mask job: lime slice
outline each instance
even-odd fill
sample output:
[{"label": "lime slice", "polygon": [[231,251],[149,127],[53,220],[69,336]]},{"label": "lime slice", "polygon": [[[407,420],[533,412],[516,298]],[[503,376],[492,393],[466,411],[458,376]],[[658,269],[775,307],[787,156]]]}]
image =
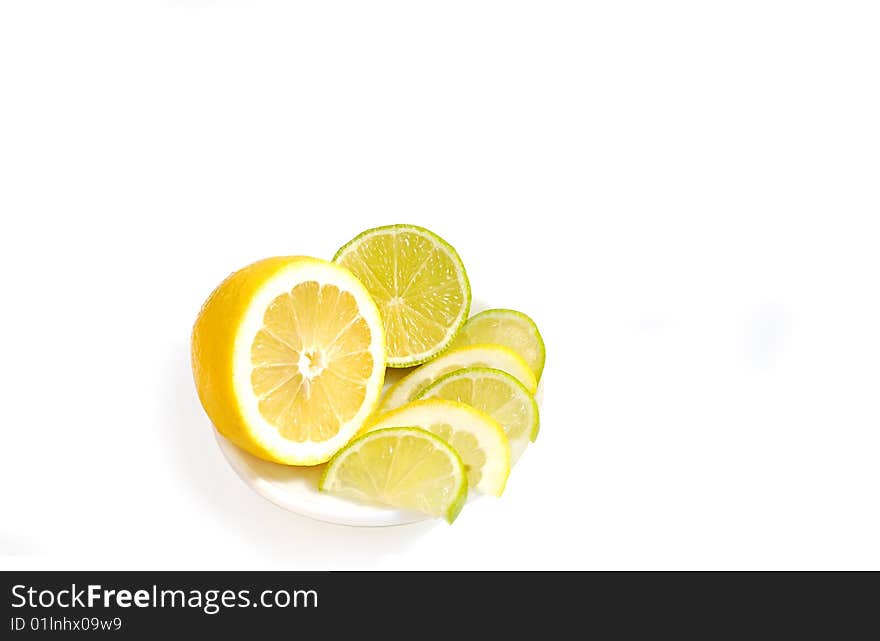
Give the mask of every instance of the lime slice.
[{"label": "lime slice", "polygon": [[449,346],[468,315],[471,299],[470,287],[464,267],[455,249],[430,230],[411,225],[392,225],[366,230],[338,250],[333,260],[353,272],[367,288],[379,308],[386,332],[386,362],[389,367],[407,367],[427,361]]},{"label": "lime slice", "polygon": [[537,403],[534,398],[522,384],[512,376],[500,370],[484,368],[467,368],[452,372],[443,376],[423,390],[419,395],[420,399],[438,398],[467,404],[494,418],[503,428],[509,440],[511,452],[511,464],[515,463],[525,450],[530,440],[535,441],[539,428],[539,416]]},{"label": "lime slice", "polygon": [[491,309],[479,313],[468,319],[453,342],[453,347],[458,347],[477,344],[498,344],[508,347],[520,355],[532,369],[536,380],[540,380],[545,360],[545,350],[544,343],[537,326],[531,318],[525,314],[517,311],[505,309]]},{"label": "lime slice", "polygon": [[378,411],[387,411],[403,405],[417,398],[421,391],[444,375],[456,370],[471,367],[484,367],[502,370],[512,375],[522,383],[531,394],[535,392],[537,385],[534,375],[525,361],[513,351],[505,347],[497,345],[476,345],[448,351],[429,363],[425,364],[403,377],[387,391]]},{"label": "lime slice", "polygon": [[510,450],[507,438],[501,426],[488,415],[462,403],[438,399],[411,402],[402,407],[379,416],[364,428],[369,431],[398,426],[415,426],[433,433],[451,445],[461,457],[467,471],[469,486],[485,494],[500,496],[503,492],[510,469]]},{"label": "lime slice", "polygon": [[330,460],[319,484],[320,490],[362,501],[379,503],[400,508],[418,511],[453,522],[465,503],[468,487],[466,470],[458,454],[445,441],[422,429],[407,427],[397,427],[369,432],[353,441]]}]

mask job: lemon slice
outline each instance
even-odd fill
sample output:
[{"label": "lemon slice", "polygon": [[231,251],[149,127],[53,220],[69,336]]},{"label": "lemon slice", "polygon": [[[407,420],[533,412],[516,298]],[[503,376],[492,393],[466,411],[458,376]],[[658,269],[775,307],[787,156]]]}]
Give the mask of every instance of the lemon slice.
[{"label": "lemon slice", "polygon": [[286,464],[313,465],[326,461],[356,434],[376,405],[384,379],[384,338],[380,314],[366,289],[350,271],[327,261],[302,257],[280,257],[259,261],[231,275],[209,296],[198,317],[192,335],[193,373],[201,402],[218,431],[239,446],[261,458]]},{"label": "lemon slice", "polygon": [[517,311],[505,309],[491,309],[479,313],[467,320],[453,342],[452,348],[476,344],[498,344],[508,347],[520,355],[532,369],[536,380],[540,380],[545,360],[545,346],[537,326],[531,318],[525,314]]},{"label": "lemon slice", "polygon": [[448,346],[467,317],[471,299],[470,287],[464,267],[456,251],[440,237],[426,229],[411,225],[392,225],[365,231],[338,250],[333,260],[351,270],[364,284],[378,305],[385,327],[387,347],[387,365],[391,367],[407,367],[429,360]]},{"label": "lemon slice", "polygon": [[420,399],[438,398],[464,403],[485,413],[497,421],[503,428],[509,440],[511,452],[511,464],[515,463],[525,450],[529,442],[536,440],[539,429],[539,416],[537,403],[534,398],[517,379],[503,371],[485,368],[466,368],[446,374],[423,390],[419,395]]},{"label": "lemon slice", "polygon": [[429,400],[415,401],[393,411],[380,415],[365,427],[366,432],[390,427],[413,426],[429,431],[450,444],[460,456],[466,468],[469,487],[494,496],[501,496],[510,470],[510,450],[507,438],[501,426],[488,415],[462,403],[437,399]]},{"label": "lemon slice", "polygon": [[422,390],[442,376],[456,370],[471,367],[485,367],[502,370],[512,375],[522,383],[530,393],[534,393],[537,385],[534,375],[528,365],[513,351],[505,347],[496,345],[476,345],[448,351],[429,363],[425,364],[403,377],[387,391],[380,407],[380,411],[388,411],[416,399]]},{"label": "lemon slice", "polygon": [[442,440],[425,430],[407,427],[398,427],[370,432],[356,439],[334,456],[327,466],[319,484],[321,490],[357,500],[380,503],[400,508],[420,511],[436,517],[444,517],[450,524],[454,521],[466,501],[468,485],[465,467],[455,450]]}]

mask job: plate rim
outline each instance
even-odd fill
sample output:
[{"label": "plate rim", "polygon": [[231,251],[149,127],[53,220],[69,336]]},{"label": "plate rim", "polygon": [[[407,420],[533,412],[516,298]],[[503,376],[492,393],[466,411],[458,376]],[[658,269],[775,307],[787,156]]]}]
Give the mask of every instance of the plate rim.
[{"label": "plate rim", "polygon": [[[247,464],[245,456],[250,454],[227,439],[212,426],[216,442],[225,460],[242,482],[257,494],[274,505],[286,511],[324,523],[353,527],[394,527],[418,523],[430,520],[430,516],[416,512],[366,505],[327,496],[329,498],[350,504],[353,511],[363,511],[363,517],[348,517],[317,509],[305,504],[295,504],[284,499],[284,495],[275,484],[267,480]],[[266,464],[284,466],[263,460]],[[322,496],[316,488],[313,495]]]}]

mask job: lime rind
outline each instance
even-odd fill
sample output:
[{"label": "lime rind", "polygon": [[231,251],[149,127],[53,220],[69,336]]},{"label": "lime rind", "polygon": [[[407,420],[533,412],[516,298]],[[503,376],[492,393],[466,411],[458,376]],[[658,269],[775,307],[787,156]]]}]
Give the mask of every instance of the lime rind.
[{"label": "lime rind", "polygon": [[459,336],[461,336],[468,323],[481,319],[494,316],[501,317],[508,317],[513,316],[524,322],[525,325],[530,329],[536,340],[539,348],[539,361],[534,368],[534,372],[536,381],[540,381],[544,368],[546,357],[546,350],[544,341],[536,323],[530,316],[520,311],[506,308],[494,308],[481,311],[467,319],[466,323],[459,329]]},{"label": "lime rind", "polygon": [[462,485],[462,488],[448,508],[445,518],[448,523],[452,524],[456,519],[462,510],[467,500],[468,494],[467,495],[468,487],[466,480]]},{"label": "lime rind", "polygon": [[386,354],[386,365],[391,368],[406,368],[422,364],[435,358],[449,348],[468,319],[472,302],[472,294],[468,275],[463,262],[453,246],[437,234],[426,228],[416,225],[402,223],[375,227],[365,230],[339,248],[332,258],[332,262],[336,263],[349,249],[363,241],[366,237],[379,233],[393,231],[414,231],[427,237],[445,249],[449,255],[458,266],[465,299],[460,316],[454,325],[450,327],[447,336],[432,350],[410,357],[393,357]]},{"label": "lime rind", "polygon": [[459,455],[452,446],[427,430],[417,427],[389,427],[366,432],[351,441],[328,461],[318,484],[319,491],[332,492],[327,483],[334,478],[339,466],[346,457],[357,452],[365,443],[378,438],[384,438],[390,436],[399,436],[414,435],[431,441],[435,447],[444,452],[452,462],[457,471],[458,487],[457,491],[452,499],[446,506],[444,517],[447,522],[451,524],[457,518],[466,502],[468,494],[468,485],[466,469]]}]

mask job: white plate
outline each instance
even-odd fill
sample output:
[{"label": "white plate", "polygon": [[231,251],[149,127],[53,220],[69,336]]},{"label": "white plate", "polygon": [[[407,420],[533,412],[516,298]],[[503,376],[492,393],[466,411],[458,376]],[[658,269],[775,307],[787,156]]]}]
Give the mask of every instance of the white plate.
[{"label": "white plate", "polygon": [[424,514],[361,504],[318,491],[318,482],[325,466],[305,467],[285,466],[260,459],[243,450],[215,432],[218,444],[230,465],[244,482],[260,495],[279,506],[292,512],[325,522],[354,526],[386,526],[399,525],[421,521],[427,518]]},{"label": "white plate", "polygon": [[[227,461],[241,479],[258,494],[286,510],[321,521],[349,526],[378,527],[400,525],[427,520],[427,516],[421,513],[387,508],[359,503],[321,492],[316,488],[325,466],[303,467],[287,466],[262,460],[243,450],[215,431],[216,439]],[[386,373],[385,389],[411,370],[388,369]],[[540,407],[543,385],[539,385],[536,397]],[[476,492],[470,492],[468,504],[480,497]],[[486,307],[479,304],[471,308],[471,315]]]}]

